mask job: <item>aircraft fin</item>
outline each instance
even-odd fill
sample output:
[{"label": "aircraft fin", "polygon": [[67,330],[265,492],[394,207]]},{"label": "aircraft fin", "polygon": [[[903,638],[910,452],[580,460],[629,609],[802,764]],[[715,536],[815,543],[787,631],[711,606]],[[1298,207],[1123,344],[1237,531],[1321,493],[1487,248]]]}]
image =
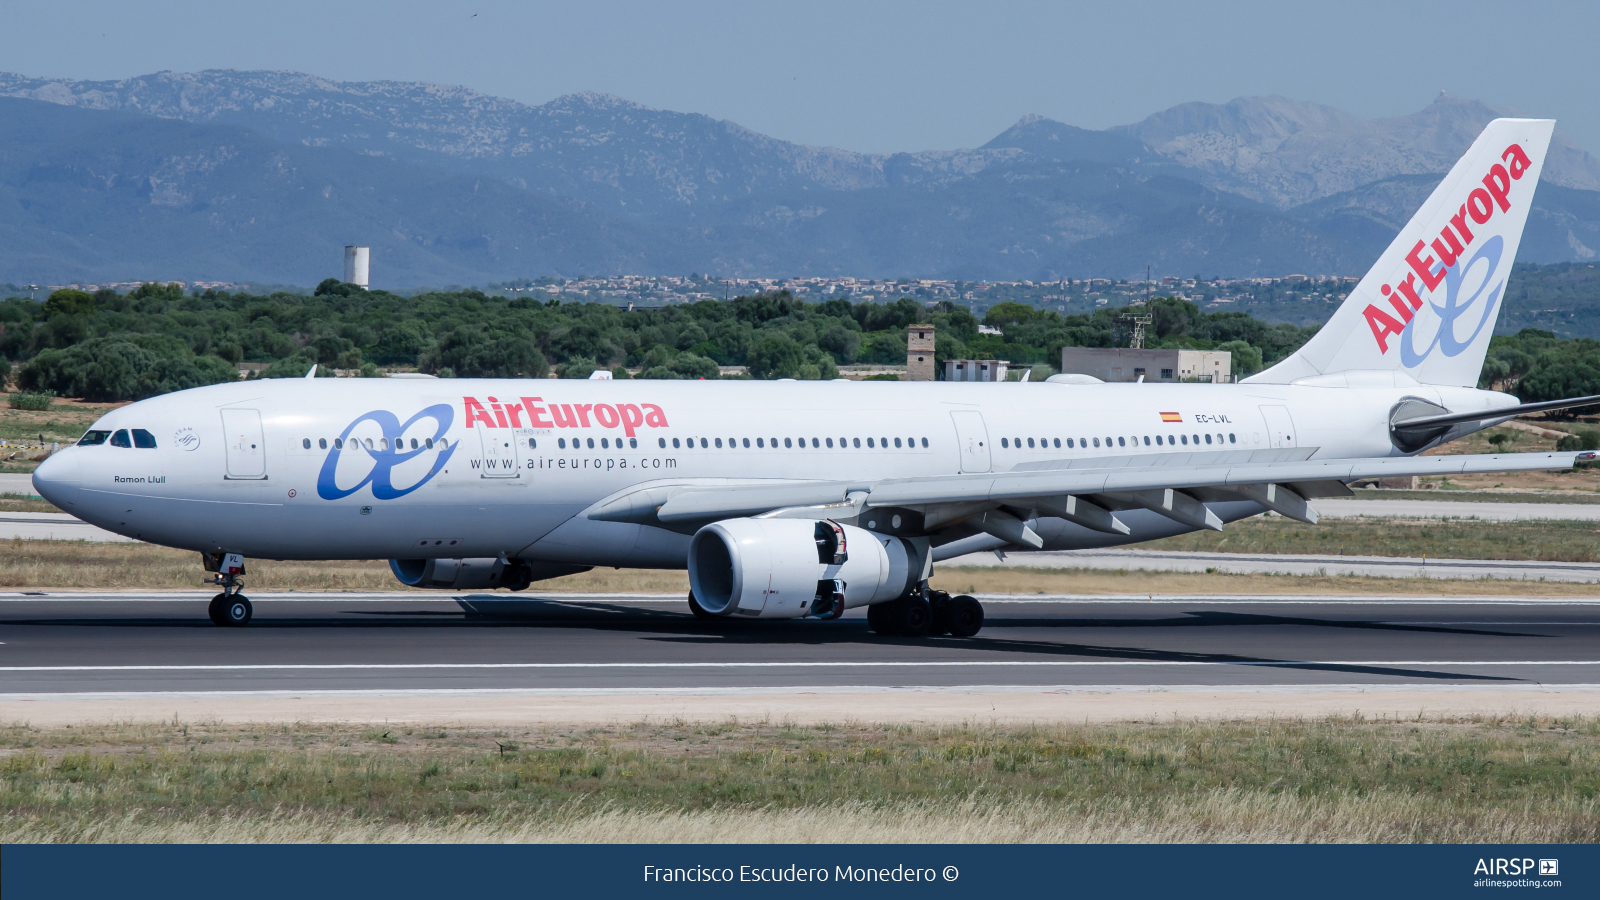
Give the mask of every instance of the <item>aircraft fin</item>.
[{"label": "aircraft fin", "polygon": [[1392,384],[1477,385],[1554,127],[1554,120],[1501,118],[1489,124],[1320,331],[1297,352],[1269,369],[1243,380],[1255,383]]}]

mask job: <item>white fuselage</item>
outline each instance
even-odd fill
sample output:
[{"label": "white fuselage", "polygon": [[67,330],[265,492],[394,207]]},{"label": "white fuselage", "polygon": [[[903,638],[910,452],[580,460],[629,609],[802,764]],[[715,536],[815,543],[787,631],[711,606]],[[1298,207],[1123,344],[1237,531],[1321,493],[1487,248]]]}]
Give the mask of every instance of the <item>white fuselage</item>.
[{"label": "white fuselage", "polygon": [[[41,464],[34,481],[41,494],[74,516],[123,535],[173,547],[281,559],[509,557],[584,565],[683,568],[689,536],[646,525],[598,521],[579,515],[609,497],[649,484],[807,480],[850,481],[1025,469],[1398,456],[1387,434],[1391,408],[1411,396],[1454,410],[1493,409],[1515,403],[1508,395],[1451,387],[1312,387],[1296,385],[996,384],[847,382],[297,379],[252,381],[183,391],[117,408],[93,425],[93,432],[145,431],[154,448],[102,443],[69,447]],[[1126,516],[1132,535],[1103,535],[1055,518],[1037,521],[1048,550],[1140,542],[1190,530],[1167,518],[1136,511]],[[1261,512],[1252,502],[1228,502],[1215,507],[1225,521]]]}]

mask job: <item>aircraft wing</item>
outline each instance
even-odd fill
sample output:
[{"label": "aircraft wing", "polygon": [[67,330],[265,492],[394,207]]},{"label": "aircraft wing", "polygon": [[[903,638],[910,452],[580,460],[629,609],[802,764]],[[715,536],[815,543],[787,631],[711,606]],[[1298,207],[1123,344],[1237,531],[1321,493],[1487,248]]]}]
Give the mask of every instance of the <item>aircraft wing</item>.
[{"label": "aircraft wing", "polygon": [[1305,504],[1307,498],[1345,492],[1344,485],[1357,480],[1385,477],[1569,469],[1579,457],[1593,458],[1593,453],[1549,452],[1254,462],[1107,466],[857,481],[751,482],[645,487],[598,504],[587,516],[596,520],[638,522],[686,532],[720,519],[763,514],[850,518],[872,508],[907,508],[919,511],[926,529],[977,517],[982,530],[997,528],[1020,535],[1012,523],[986,513],[1003,507],[1057,515],[1103,531],[1127,533],[1110,513],[1127,508],[1147,508],[1199,527],[1220,528],[1220,523],[1201,506],[1202,500],[1247,499],[1303,521],[1316,521],[1315,511]]}]

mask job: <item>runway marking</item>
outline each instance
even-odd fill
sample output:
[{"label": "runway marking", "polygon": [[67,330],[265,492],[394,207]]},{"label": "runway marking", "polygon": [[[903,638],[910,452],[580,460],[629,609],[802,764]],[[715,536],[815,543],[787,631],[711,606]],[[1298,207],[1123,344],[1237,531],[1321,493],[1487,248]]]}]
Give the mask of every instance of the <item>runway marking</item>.
[{"label": "runway marking", "polygon": [[1138,667],[1230,666],[1288,667],[1311,666],[1411,667],[1420,666],[1499,667],[1522,666],[1600,666],[1600,660],[1494,661],[1432,660],[1302,660],[1264,661],[1103,660],[1083,661],[1023,660],[1019,661],[920,661],[756,662],[479,663],[268,664],[21,666],[0,666],[1,672],[222,671],[435,670],[498,670],[621,669],[868,668],[1085,667],[1131,666]]},{"label": "runway marking", "polygon": [[422,697],[525,696],[532,697],[664,695],[669,696],[735,696],[898,693],[903,694],[1078,694],[1215,693],[1234,694],[1257,693],[1298,694],[1337,693],[1437,693],[1468,692],[1579,693],[1600,692],[1600,683],[1547,684],[1384,684],[1342,683],[1336,684],[1200,685],[967,685],[945,686],[875,686],[869,685],[758,687],[513,688],[456,688],[164,691],[115,691],[0,693],[0,702],[21,702],[75,700],[164,699],[301,699],[347,697]]}]

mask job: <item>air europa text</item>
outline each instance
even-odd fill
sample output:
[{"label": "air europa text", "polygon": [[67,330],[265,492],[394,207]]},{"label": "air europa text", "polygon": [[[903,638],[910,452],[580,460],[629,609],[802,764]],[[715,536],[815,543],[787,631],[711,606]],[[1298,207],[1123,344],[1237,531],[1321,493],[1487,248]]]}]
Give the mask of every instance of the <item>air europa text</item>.
[{"label": "air europa text", "polygon": [[[607,428],[623,428],[626,435],[632,437],[640,426],[655,428],[668,427],[668,421],[662,408],[655,404],[546,404],[542,397],[522,397],[516,402],[503,402],[494,396],[487,397],[487,407],[474,397],[463,397],[466,427],[509,428],[588,428],[596,425]],[[522,420],[525,413],[527,417],[526,425]]]}]

